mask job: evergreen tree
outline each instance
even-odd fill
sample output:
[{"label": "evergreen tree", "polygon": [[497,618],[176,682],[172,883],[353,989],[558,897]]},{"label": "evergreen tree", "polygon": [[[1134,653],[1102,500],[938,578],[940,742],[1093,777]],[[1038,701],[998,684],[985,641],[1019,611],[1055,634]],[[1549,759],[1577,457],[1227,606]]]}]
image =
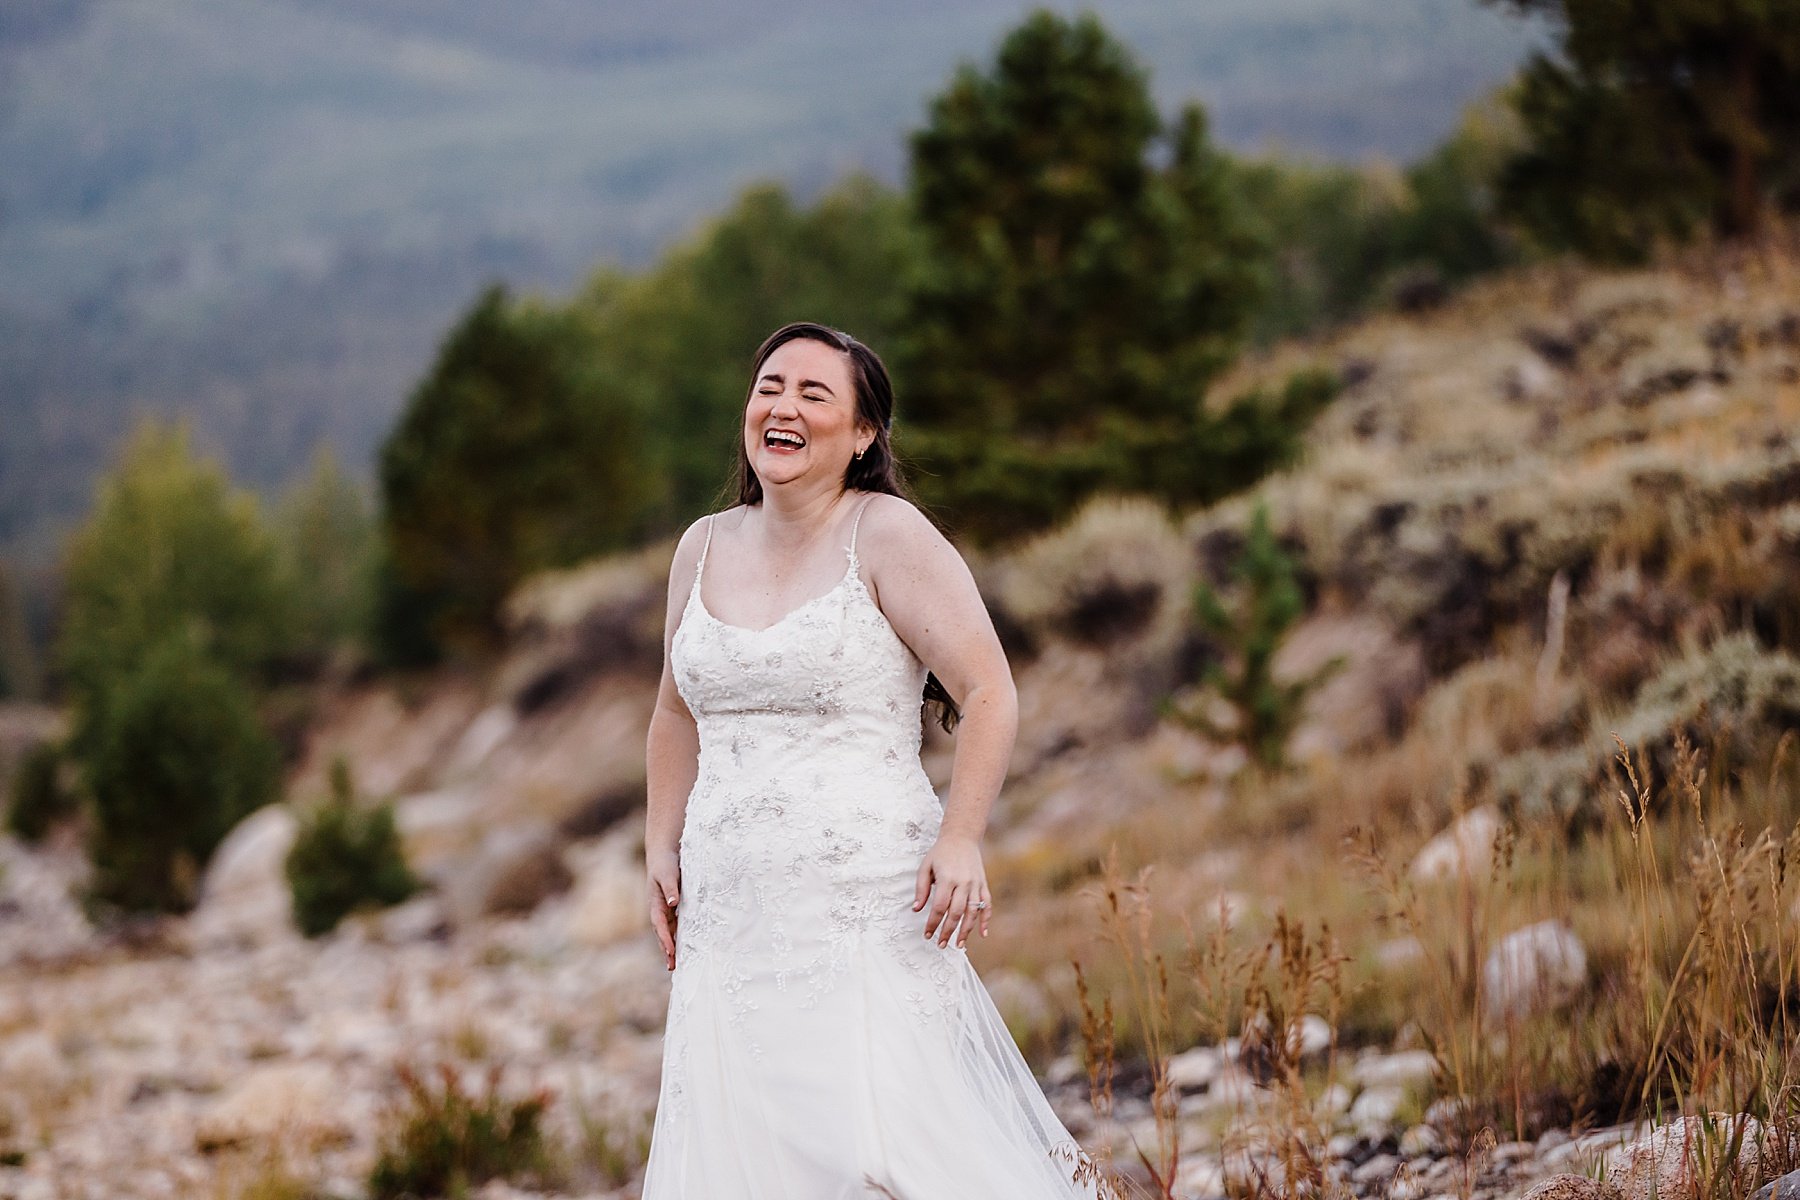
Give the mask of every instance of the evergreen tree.
[{"label": "evergreen tree", "polygon": [[1227,648],[1236,661],[1232,670],[1219,663],[1210,664],[1204,681],[1218,690],[1238,712],[1235,727],[1218,728],[1200,710],[1175,708],[1175,715],[1213,736],[1237,740],[1265,767],[1279,768],[1285,764],[1285,745],[1297,721],[1306,695],[1343,667],[1347,659],[1338,655],[1306,678],[1282,683],[1273,677],[1273,659],[1289,628],[1305,613],[1295,560],[1282,549],[1269,524],[1266,505],[1259,503],[1254,511],[1242,553],[1232,570],[1241,588],[1236,604],[1230,609],[1204,581],[1196,586],[1193,599],[1195,616],[1205,630]]},{"label": "evergreen tree", "polygon": [[95,818],[88,851],[95,867],[89,898],[129,911],[186,911],[197,900],[200,875],[214,848],[241,818],[275,797],[280,783],[279,749],[254,712],[253,697],[241,679],[215,661],[190,628],[177,628],[146,649],[140,661],[119,682],[95,730],[87,768]]},{"label": "evergreen tree", "polygon": [[500,601],[524,575],[629,544],[640,532],[655,487],[654,454],[631,409],[596,385],[594,340],[570,312],[512,302],[502,286],[489,287],[448,337],[380,454],[383,523],[375,633],[388,661],[404,661],[450,647],[480,654],[498,641]]},{"label": "evergreen tree", "polygon": [[288,644],[292,614],[282,587],[276,550],[253,495],[233,490],[221,467],[193,456],[185,422],[169,428],[148,420],[133,433],[114,472],[101,483],[93,513],[70,539],[65,565],[65,613],[56,649],[75,709],[71,740],[77,759],[87,759],[94,748],[93,735],[112,690],[139,668],[149,648],[178,630],[193,636],[206,654],[247,682],[260,678]]},{"label": "evergreen tree", "polygon": [[0,699],[35,699],[42,693],[43,684],[30,634],[22,589],[15,582],[4,561],[0,561]]},{"label": "evergreen tree", "polygon": [[343,470],[328,443],[319,444],[307,476],[294,485],[284,497],[276,521],[285,582],[295,611],[294,650],[315,659],[367,628],[376,531],[371,503],[364,489]]},{"label": "evergreen tree", "polygon": [[929,123],[912,138],[912,198],[926,257],[910,283],[904,401],[895,427],[900,450],[926,472],[916,481],[925,499],[945,505],[957,526],[980,539],[1002,537],[1051,524],[1096,490],[1151,493],[1178,500],[1203,495],[1201,399],[1206,385],[1233,355],[1256,295],[1258,248],[1232,195],[1226,161],[1210,146],[1201,109],[1190,105],[1168,129],[1152,104],[1143,72],[1091,14],[1071,21],[1039,10],[1006,38],[989,73],[966,65],[931,106]]},{"label": "evergreen tree", "polygon": [[904,199],[868,176],[852,175],[807,206],[797,204],[780,185],[747,188],[733,207],[640,276],[607,269],[595,275],[574,306],[594,334],[596,368],[607,390],[632,407],[649,433],[654,476],[662,486],[654,522],[657,530],[673,531],[720,500],[720,488],[728,481],[741,429],[751,354],[767,334],[791,320],[811,320],[842,328],[887,354],[900,317],[899,279],[912,253]]},{"label": "evergreen tree", "polygon": [[1502,184],[1506,203],[1543,242],[1606,258],[1640,260],[1658,239],[1683,239],[1705,228],[1724,235],[1751,235],[1761,229],[1772,200],[1791,208],[1800,194],[1800,7],[1786,0],[1486,0],[1552,21],[1558,29],[1557,54],[1539,53],[1524,68],[1517,103],[1532,145],[1509,166]]}]

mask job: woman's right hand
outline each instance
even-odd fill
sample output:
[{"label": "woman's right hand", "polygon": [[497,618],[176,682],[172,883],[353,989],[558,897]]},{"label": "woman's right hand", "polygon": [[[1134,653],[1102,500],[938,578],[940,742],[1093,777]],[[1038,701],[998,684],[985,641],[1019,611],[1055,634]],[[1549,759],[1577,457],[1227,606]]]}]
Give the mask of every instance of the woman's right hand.
[{"label": "woman's right hand", "polygon": [[675,963],[675,944],[674,935],[679,897],[679,857],[676,851],[656,851],[646,855],[646,874],[651,920],[665,954],[666,969],[672,971]]}]

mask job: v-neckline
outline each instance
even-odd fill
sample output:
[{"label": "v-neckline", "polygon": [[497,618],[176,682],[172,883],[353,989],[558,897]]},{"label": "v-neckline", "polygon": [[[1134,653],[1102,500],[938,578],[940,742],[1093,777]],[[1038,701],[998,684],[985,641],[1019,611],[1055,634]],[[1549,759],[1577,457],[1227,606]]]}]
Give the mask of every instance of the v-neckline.
[{"label": "v-neckline", "polygon": [[693,588],[693,594],[700,611],[715,624],[726,629],[753,636],[766,633],[782,625],[803,611],[826,600],[856,578],[859,582],[858,563],[854,550],[845,547],[849,561],[842,577],[827,591],[800,603],[767,626],[756,628],[732,624],[719,619],[707,606],[701,591],[703,568],[697,573]]}]

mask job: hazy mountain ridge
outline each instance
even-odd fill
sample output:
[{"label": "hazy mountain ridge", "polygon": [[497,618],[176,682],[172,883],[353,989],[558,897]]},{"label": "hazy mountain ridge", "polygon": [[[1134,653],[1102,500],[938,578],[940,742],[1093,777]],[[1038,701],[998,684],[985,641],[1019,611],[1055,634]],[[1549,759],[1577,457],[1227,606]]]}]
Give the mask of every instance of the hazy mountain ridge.
[{"label": "hazy mountain ridge", "polygon": [[[899,179],[904,137],[959,61],[984,58],[1024,3],[829,6],[812,0],[774,10],[705,3],[601,11],[567,0],[508,5],[340,0],[172,0],[154,5],[42,1],[0,28],[0,159],[20,165],[0,180],[0,419],[13,434],[0,454],[0,552],[42,558],[135,411],[186,411],[240,477],[265,488],[295,470],[322,436],[361,469],[450,318],[490,276],[562,290],[603,259],[640,264],[755,178],[780,177],[805,195],[851,168]],[[1140,53],[1165,104],[1196,94],[1209,103],[1221,139],[1243,147],[1278,135],[1293,148],[1342,155],[1415,153],[1444,133],[1460,102],[1507,74],[1528,41],[1527,29],[1461,0],[1233,0],[1204,7],[1141,0],[1099,6],[1104,20]]]}]

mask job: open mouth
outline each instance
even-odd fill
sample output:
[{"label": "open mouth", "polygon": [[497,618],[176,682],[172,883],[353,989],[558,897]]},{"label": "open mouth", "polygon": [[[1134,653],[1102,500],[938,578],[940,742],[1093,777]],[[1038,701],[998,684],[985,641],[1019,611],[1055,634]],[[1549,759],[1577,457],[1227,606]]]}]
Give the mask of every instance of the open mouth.
[{"label": "open mouth", "polygon": [[767,431],[764,436],[764,443],[767,448],[779,452],[796,452],[806,444],[805,439],[795,431],[778,429]]}]

